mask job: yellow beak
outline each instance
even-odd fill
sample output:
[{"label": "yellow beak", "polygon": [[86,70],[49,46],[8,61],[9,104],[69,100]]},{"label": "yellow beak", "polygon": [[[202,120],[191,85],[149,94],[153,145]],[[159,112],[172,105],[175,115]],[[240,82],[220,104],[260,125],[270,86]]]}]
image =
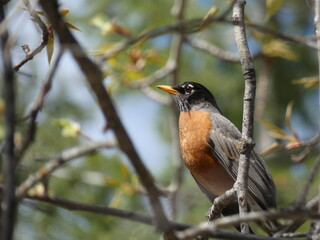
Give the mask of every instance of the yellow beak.
[{"label": "yellow beak", "polygon": [[171,87],[172,86],[163,85],[159,85],[156,87],[170,94],[177,95],[179,94],[179,92]]}]

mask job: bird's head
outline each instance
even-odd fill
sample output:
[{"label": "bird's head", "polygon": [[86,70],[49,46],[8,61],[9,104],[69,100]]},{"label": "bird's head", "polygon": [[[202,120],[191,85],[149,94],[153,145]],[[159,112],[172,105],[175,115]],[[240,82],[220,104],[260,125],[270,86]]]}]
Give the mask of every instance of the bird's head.
[{"label": "bird's head", "polygon": [[194,82],[184,82],[175,86],[159,85],[157,87],[162,90],[172,95],[181,113],[182,112],[186,112],[192,110],[212,111],[221,113],[217,105],[216,101],[214,97],[209,90],[202,85],[198,83]]}]

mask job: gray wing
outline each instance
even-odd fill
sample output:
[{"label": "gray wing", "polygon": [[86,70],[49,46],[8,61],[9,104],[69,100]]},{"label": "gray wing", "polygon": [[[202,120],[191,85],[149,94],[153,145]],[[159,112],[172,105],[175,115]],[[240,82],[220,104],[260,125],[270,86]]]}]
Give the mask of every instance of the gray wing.
[{"label": "gray wing", "polygon": [[[212,124],[212,130],[210,134],[208,143],[210,146],[214,155],[216,156],[220,163],[227,171],[235,181],[237,177],[240,155],[238,149],[239,145],[241,142],[241,132],[227,119],[224,116],[214,112],[211,116]],[[256,210],[265,210],[268,208],[276,208],[276,196],[275,185],[267,167],[262,159],[258,156],[253,149],[251,156],[248,176],[249,204],[251,209]]]}]

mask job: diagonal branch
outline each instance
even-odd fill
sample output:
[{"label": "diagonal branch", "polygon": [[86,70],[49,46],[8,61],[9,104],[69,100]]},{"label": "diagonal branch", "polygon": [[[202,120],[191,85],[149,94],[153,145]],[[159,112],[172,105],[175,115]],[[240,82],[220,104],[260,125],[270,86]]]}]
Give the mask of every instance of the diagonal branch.
[{"label": "diagonal branch", "polygon": [[93,213],[106,215],[118,217],[133,221],[138,222],[149,225],[153,225],[153,221],[152,217],[146,215],[133,212],[119,209],[115,208],[111,208],[103,206],[88,204],[81,203],[68,200],[56,197],[40,196],[35,196],[29,195],[25,197],[28,199],[35,200],[52,204],[69,210],[84,211]]},{"label": "diagonal branch", "polygon": [[23,156],[34,140],[36,133],[37,126],[36,122],[39,111],[42,109],[46,95],[47,95],[51,88],[54,75],[56,71],[61,58],[63,54],[63,48],[60,48],[58,55],[54,62],[52,64],[48,73],[47,78],[44,82],[38,94],[32,103],[31,109],[29,113],[27,114],[26,118],[29,118],[30,120],[28,127],[24,135],[24,137],[22,141],[22,144],[19,150],[19,154],[17,157],[17,161],[19,162]]},{"label": "diagonal branch", "polygon": [[233,62],[239,62],[240,59],[238,54],[233,52],[223,50],[211,44],[204,40],[196,38],[188,37],[186,37],[185,40],[186,42],[195,48],[201,50],[205,52],[213,55],[223,60]]},{"label": "diagonal branch", "polygon": [[312,183],[314,180],[317,174],[319,174],[320,162],[320,158],[319,156],[314,165],[311,169],[309,176],[300,193],[296,200],[295,205],[295,207],[299,208],[300,207],[305,204],[306,199]]},{"label": "diagonal branch", "polygon": [[28,11],[32,18],[38,25],[40,28],[42,32],[42,41],[39,46],[29,53],[27,53],[25,59],[23,59],[20,63],[16,64],[13,68],[15,71],[19,71],[19,70],[24,64],[33,59],[34,56],[41,52],[43,48],[47,46],[49,33],[47,27],[41,19],[36,12],[32,7],[28,0],[23,0],[25,4],[27,7]]},{"label": "diagonal branch", "polygon": [[[302,225],[304,224],[306,220],[304,219],[298,219],[296,220],[291,220],[286,223],[285,227],[280,230],[280,231],[273,235],[275,237],[281,236],[287,233],[294,232]],[[306,204],[306,207],[309,211],[316,212],[320,209],[319,206],[320,200],[319,195],[311,200]]]},{"label": "diagonal branch", "polygon": [[60,167],[64,164],[76,158],[87,155],[96,151],[103,148],[112,148],[116,146],[116,144],[108,141],[101,142],[96,142],[92,144],[77,146],[64,151],[57,157],[51,160],[38,170],[35,174],[31,175],[17,188],[16,193],[16,198],[21,199],[26,195],[30,189],[38,183],[42,181],[47,177],[54,171]]},{"label": "diagonal branch", "polygon": [[154,182],[153,178],[148,170],[143,163],[134,146],[119,117],[112,101],[103,84],[104,75],[101,70],[87,55],[74,37],[64,23],[58,11],[58,4],[56,0],[48,1],[44,0],[40,0],[40,2],[59,38],[60,43],[63,45],[68,46],[75,60],[78,64],[86,77],[89,84],[96,96],[102,112],[108,124],[109,128],[113,129],[119,145],[119,147],[128,157],[140,178],[141,183],[146,188],[153,213],[155,226],[159,230],[163,232],[170,232],[170,227],[159,198],[160,194],[157,187]]}]

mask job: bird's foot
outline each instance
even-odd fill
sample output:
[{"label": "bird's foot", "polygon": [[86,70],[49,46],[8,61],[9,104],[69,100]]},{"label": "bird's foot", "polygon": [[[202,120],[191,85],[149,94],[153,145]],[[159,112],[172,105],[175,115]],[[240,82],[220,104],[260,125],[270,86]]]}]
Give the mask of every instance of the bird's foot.
[{"label": "bird's foot", "polygon": [[246,152],[248,148],[249,149],[250,149],[254,148],[255,144],[251,138],[247,139],[242,138],[237,144],[237,149],[240,154],[242,154]]}]

